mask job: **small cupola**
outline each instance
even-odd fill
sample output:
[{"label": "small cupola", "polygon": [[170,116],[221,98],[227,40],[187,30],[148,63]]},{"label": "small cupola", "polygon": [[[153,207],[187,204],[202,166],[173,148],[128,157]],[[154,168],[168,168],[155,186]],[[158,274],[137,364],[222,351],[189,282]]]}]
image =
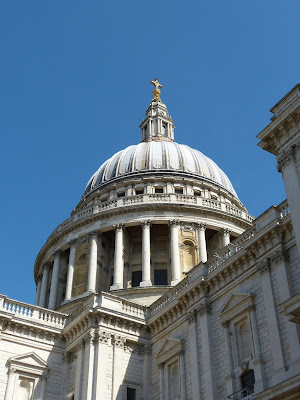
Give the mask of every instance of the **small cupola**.
[{"label": "small cupola", "polygon": [[146,111],[146,117],[140,125],[141,133],[141,140],[142,142],[166,140],[167,141],[174,141],[174,130],[173,119],[169,116],[168,111],[166,105],[161,102],[160,95],[161,92],[159,87],[163,88],[156,78],[155,80],[150,82],[154,84],[155,88],[152,93],[154,97],[151,103]]}]

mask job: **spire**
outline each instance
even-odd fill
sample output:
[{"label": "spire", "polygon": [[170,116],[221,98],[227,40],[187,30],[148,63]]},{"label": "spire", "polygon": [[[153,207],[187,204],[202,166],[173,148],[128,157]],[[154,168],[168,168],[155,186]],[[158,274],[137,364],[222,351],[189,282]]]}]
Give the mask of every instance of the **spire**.
[{"label": "spire", "polygon": [[146,142],[151,140],[158,141],[162,140],[169,141],[174,141],[174,130],[173,119],[169,116],[168,111],[166,105],[161,102],[160,96],[161,92],[159,88],[164,87],[158,82],[158,78],[149,82],[155,85],[155,88],[152,93],[154,98],[146,111],[146,118],[142,121],[140,125],[141,133],[141,140]]}]

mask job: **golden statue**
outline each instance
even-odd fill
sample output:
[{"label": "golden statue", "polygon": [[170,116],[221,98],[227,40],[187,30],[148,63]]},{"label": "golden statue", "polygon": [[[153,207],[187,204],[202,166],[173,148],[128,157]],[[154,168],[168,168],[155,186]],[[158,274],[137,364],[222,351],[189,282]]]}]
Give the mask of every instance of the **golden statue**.
[{"label": "golden statue", "polygon": [[155,88],[152,93],[154,97],[153,98],[154,101],[161,101],[160,96],[161,92],[159,88],[159,87],[162,88],[163,86],[159,83],[157,78],[154,80],[150,81],[150,83],[152,83],[155,87]]}]

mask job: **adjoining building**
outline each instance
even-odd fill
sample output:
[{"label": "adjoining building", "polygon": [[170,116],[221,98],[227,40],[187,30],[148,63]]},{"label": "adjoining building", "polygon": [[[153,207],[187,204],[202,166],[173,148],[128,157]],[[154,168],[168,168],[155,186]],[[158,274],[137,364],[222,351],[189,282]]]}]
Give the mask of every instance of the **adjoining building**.
[{"label": "adjoining building", "polygon": [[149,400],[300,399],[300,261],[300,85],[296,86],[272,108],[271,122],[259,135],[259,146],[275,155],[285,183],[287,199],[277,206],[272,206],[255,220],[239,199],[228,177],[214,162],[199,151],[175,142],[173,121],[161,100],[159,80],[154,80],[153,99],[140,126],[141,142],[118,152],[102,164],[89,181],[79,203],[68,219],[56,228],[38,254],[34,268],[34,275],[37,287],[35,306],[0,296],[0,400]]}]

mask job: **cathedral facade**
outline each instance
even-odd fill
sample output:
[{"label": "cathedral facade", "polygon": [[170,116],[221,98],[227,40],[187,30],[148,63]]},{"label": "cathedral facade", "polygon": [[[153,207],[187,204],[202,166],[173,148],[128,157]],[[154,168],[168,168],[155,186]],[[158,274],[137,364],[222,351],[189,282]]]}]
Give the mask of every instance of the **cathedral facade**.
[{"label": "cathedral facade", "polygon": [[284,180],[287,200],[276,206],[272,206],[255,220],[239,199],[228,177],[214,162],[199,151],[175,142],[173,121],[160,98],[160,83],[154,79],[153,99],[140,126],[141,142],[118,152],[101,165],[89,181],[79,203],[68,219],[56,228],[38,254],[34,267],[36,286],[36,304],[30,305],[0,295],[0,400],[177,400],[300,399],[300,393],[300,156],[300,85],[296,86],[272,108],[271,123],[258,135],[260,147],[276,156],[278,169]]}]

